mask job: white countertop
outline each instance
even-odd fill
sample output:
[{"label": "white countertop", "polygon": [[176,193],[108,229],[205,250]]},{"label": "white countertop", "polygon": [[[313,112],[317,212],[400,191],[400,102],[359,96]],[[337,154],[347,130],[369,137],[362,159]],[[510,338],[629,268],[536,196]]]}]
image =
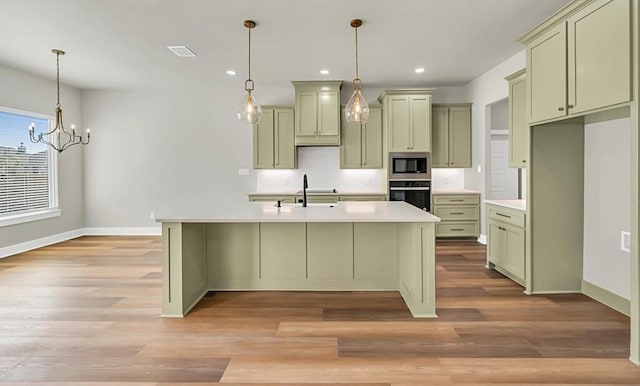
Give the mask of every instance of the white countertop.
[{"label": "white countertop", "polygon": [[500,206],[507,208],[518,210],[525,212],[526,212],[526,200],[519,200],[515,199],[517,200],[485,200],[485,203]]},{"label": "white countertop", "polygon": [[433,191],[432,189],[432,194],[436,195],[453,194],[480,194],[480,192],[478,191],[469,190],[465,189],[434,189]]},{"label": "white countertop", "polygon": [[156,210],[156,222],[225,222],[239,223],[244,222],[401,222],[439,222],[440,218],[404,202],[371,201],[349,202],[344,201],[333,204],[310,204],[305,209],[299,204],[284,204],[280,209],[270,202],[265,203],[259,202],[213,204],[206,208],[199,208],[164,210]]}]

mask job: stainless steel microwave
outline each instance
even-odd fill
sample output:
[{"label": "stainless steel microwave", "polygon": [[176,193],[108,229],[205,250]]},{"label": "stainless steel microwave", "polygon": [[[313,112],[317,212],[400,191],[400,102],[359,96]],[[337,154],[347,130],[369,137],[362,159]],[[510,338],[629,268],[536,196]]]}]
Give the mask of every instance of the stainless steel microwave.
[{"label": "stainless steel microwave", "polygon": [[391,152],[389,155],[389,163],[388,167],[389,173],[389,180],[405,180],[410,179],[431,180],[431,153],[427,152]]}]

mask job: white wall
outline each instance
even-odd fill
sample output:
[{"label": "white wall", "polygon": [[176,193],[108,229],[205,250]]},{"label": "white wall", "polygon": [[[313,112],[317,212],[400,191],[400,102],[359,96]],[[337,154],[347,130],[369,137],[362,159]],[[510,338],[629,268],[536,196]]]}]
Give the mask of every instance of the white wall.
[{"label": "white wall", "polygon": [[[82,228],[83,224],[83,146],[73,146],[59,155],[58,164],[59,206],[63,213],[60,217],[10,226],[0,228],[0,248]],[[18,71],[4,66],[0,66],[0,106],[52,116],[55,114],[56,92],[56,86],[55,82]],[[78,128],[83,127],[81,108],[81,95],[78,89],[61,86],[61,102],[66,128],[75,123]],[[92,147],[93,143],[87,146]]]},{"label": "white wall", "polygon": [[630,118],[615,120],[585,125],[584,222],[584,248],[583,279],[588,282],[625,298],[630,299],[630,253],[620,251],[620,234],[621,230],[630,231]]},{"label": "white wall", "polygon": [[[466,85],[469,100],[473,103],[472,116],[472,169],[465,169],[465,188],[482,192],[481,200],[486,198],[486,157],[490,135],[487,123],[490,119],[487,115],[487,106],[508,96],[508,83],[504,77],[524,68],[526,64],[525,49],[518,53],[472,81]],[[481,216],[481,234],[486,234],[486,216]],[[480,172],[477,170],[480,165]]]}]

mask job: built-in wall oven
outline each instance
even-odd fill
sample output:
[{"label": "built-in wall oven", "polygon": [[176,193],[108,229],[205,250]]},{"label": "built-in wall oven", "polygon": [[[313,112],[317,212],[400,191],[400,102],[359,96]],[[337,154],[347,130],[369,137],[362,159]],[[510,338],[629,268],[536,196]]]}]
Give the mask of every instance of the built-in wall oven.
[{"label": "built-in wall oven", "polygon": [[431,191],[431,154],[423,152],[409,152],[395,153],[393,152],[389,154],[389,197],[390,201],[404,201],[426,211],[430,211]]}]

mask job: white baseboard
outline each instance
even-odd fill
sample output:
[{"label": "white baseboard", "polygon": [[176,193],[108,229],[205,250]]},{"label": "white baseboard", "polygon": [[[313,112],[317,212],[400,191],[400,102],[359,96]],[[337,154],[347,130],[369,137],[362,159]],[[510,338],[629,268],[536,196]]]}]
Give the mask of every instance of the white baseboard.
[{"label": "white baseboard", "polygon": [[487,236],[485,235],[480,235],[477,240],[478,242],[482,244],[487,245]]},{"label": "white baseboard", "polygon": [[61,242],[83,236],[105,236],[109,235],[116,236],[136,236],[145,235],[160,236],[162,231],[161,227],[129,227],[125,228],[113,227],[95,227],[93,228],[82,228],[33,240],[28,241],[4,247],[0,247],[0,258],[6,257]]},{"label": "white baseboard", "polygon": [[158,227],[94,227],[84,228],[84,235],[100,236],[105,235],[116,235],[120,236],[125,235],[133,235],[137,236],[148,235],[157,236],[161,235],[162,229],[159,225]]},{"label": "white baseboard", "polygon": [[0,258],[6,257],[31,250],[68,240],[79,237],[84,235],[84,229],[78,229],[76,230],[70,231],[49,236],[16,244],[9,246],[0,248]]}]

